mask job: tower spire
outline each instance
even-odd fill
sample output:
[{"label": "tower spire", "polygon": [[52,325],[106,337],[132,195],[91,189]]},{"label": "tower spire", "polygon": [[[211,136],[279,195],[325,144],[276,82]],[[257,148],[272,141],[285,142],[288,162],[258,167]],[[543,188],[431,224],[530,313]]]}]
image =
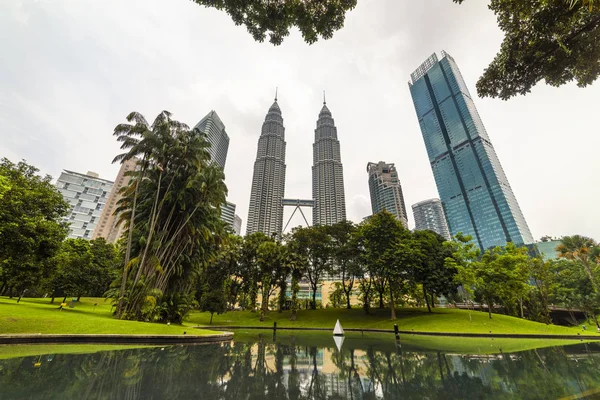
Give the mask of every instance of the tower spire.
[{"label": "tower spire", "polygon": [[323,90],[323,105],[326,105],[326,103],[325,90]]},{"label": "tower spire", "polygon": [[275,99],[274,99],[277,103],[278,99],[278,87],[276,87]]}]

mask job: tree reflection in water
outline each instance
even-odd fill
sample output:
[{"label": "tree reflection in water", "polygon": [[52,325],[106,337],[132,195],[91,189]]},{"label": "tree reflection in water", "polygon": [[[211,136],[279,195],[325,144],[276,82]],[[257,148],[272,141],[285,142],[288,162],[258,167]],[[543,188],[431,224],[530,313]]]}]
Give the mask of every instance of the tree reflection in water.
[{"label": "tree reflection in water", "polygon": [[319,340],[293,335],[275,342],[262,334],[230,343],[195,346],[178,346],[109,351],[87,354],[68,354],[46,355],[0,360],[0,399],[224,399],[283,399],[290,400],[313,399],[470,399],[540,399],[559,398],[581,393],[592,393],[600,387],[600,346],[593,344],[548,348],[510,354],[484,355],[463,355],[403,348],[392,343],[365,343],[359,340],[346,340],[341,351],[336,349],[333,341]]}]

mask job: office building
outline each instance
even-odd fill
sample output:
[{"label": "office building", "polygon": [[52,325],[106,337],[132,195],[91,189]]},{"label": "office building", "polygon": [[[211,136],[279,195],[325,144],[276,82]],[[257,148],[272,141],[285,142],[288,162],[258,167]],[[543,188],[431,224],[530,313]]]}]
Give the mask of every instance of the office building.
[{"label": "office building", "polygon": [[211,156],[211,160],[224,169],[225,167],[229,144],[230,140],[223,123],[216,112],[212,110],[194,127],[206,134],[207,140],[211,146],[207,149]]},{"label": "office building", "polygon": [[433,199],[425,200],[415,204],[412,207],[415,223],[415,230],[430,230],[435,232],[442,236],[447,240],[452,239],[450,234],[441,202],[438,198]]},{"label": "office building", "polygon": [[396,169],[394,164],[381,161],[377,163],[371,162],[367,163],[368,180],[373,215],[386,210],[394,215],[408,229],[408,225],[407,214],[401,186]]},{"label": "office building", "polygon": [[68,222],[70,230],[68,238],[78,238],[91,239],[96,228],[106,202],[113,187],[113,182],[99,178],[98,174],[91,172],[83,174],[67,170],[63,170],[55,185],[66,201],[70,204],[71,208],[69,215],[64,218],[64,221]]},{"label": "office building", "polygon": [[118,206],[118,202],[122,196],[120,192],[122,188],[128,186],[131,178],[126,172],[135,170],[136,166],[136,160],[132,159],[122,163],[111,191],[104,206],[98,223],[92,235],[92,239],[103,237],[108,243],[116,243],[121,237],[125,223],[119,223],[119,215],[115,213]]},{"label": "office building", "polygon": [[315,131],[315,140],[313,146],[312,188],[314,204],[313,211],[313,225],[331,225],[346,219],[346,212],[343,173],[340,151],[340,145],[337,135],[337,130],[331,113],[324,100],[323,106],[319,114]]},{"label": "office building", "polygon": [[283,220],[283,206],[282,201],[284,196],[286,167],[285,162],[285,153],[286,149],[285,134],[282,114],[276,98],[267,113],[258,142],[257,155],[254,165],[253,176],[246,233],[250,234],[257,232],[262,232],[268,235],[281,235]]},{"label": "office building", "polygon": [[533,238],[498,158],[457,65],[451,56],[444,52],[440,61],[434,53],[411,75],[409,86],[417,116],[450,232],[453,236],[459,232],[470,235],[481,249],[504,245],[510,241],[518,245],[533,243]]},{"label": "office building", "polygon": [[232,230],[234,230],[235,214],[236,209],[236,205],[235,204],[230,202],[227,202],[221,206],[221,220],[225,222]]},{"label": "office building", "polygon": [[233,229],[235,234],[237,235],[241,235],[242,224],[242,220],[240,216],[236,214],[235,214],[234,218]]}]

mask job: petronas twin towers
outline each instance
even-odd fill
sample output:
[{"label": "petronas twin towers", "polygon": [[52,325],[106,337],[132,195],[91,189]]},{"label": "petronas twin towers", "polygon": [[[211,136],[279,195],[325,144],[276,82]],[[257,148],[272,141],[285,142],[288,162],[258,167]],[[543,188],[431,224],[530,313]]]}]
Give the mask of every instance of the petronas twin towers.
[{"label": "petronas twin towers", "polygon": [[[282,113],[276,97],[265,118],[258,143],[257,155],[254,168],[247,226],[247,234],[258,232],[279,236],[282,232],[286,166],[285,161],[286,144]],[[317,122],[313,147],[312,185],[313,201],[297,200],[298,204],[311,204],[313,208],[313,225],[330,225],[346,219],[346,215],[343,174],[337,130],[331,113],[324,100]]]}]

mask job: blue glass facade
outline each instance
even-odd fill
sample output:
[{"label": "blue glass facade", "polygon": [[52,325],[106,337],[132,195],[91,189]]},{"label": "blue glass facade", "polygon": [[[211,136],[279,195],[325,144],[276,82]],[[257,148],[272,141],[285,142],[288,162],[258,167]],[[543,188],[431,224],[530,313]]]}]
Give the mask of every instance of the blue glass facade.
[{"label": "blue glass facade", "polygon": [[518,245],[532,243],[533,239],[523,215],[456,63],[447,53],[442,52],[443,59],[439,60],[435,54],[430,57],[411,75],[410,90],[439,194],[451,234],[462,233],[471,235],[482,249],[505,245],[509,240]]}]

